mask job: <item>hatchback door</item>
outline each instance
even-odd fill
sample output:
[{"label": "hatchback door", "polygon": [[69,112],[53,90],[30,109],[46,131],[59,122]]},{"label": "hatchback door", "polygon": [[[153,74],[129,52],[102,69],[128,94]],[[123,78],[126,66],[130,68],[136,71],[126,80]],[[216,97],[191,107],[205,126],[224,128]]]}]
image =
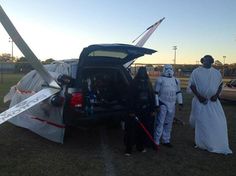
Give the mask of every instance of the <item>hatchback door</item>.
[{"label": "hatchback door", "polygon": [[146,54],[150,55],[156,52],[155,50],[126,44],[99,44],[95,45],[91,45],[83,49],[80,56],[79,62],[79,66],[95,65],[99,64],[113,64],[111,65],[118,64],[127,67],[136,59],[139,57],[143,56]]}]

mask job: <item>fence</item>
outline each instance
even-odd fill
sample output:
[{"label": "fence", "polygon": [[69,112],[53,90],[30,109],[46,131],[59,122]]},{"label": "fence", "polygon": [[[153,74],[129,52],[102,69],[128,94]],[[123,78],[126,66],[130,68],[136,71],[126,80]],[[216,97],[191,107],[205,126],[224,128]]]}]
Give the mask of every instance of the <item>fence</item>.
[{"label": "fence", "polygon": [[[188,85],[188,83],[189,77],[179,77],[181,83],[181,87],[182,89],[186,89]],[[150,76],[150,81],[151,79],[152,84],[154,84],[157,77]],[[230,81],[232,79],[225,78],[224,80],[223,78],[223,83],[226,83]]]}]

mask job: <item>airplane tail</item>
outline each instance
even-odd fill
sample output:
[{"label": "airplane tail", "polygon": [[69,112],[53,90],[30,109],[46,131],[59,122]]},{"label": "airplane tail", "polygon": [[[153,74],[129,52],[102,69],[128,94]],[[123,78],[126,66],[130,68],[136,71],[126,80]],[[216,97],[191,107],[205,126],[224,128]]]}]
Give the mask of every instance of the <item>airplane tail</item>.
[{"label": "airplane tail", "polygon": [[149,27],[141,34],[134,40],[131,42],[133,43],[137,41],[141,36],[143,36],[136,44],[135,46],[142,47],[143,47],[146,42],[152,34],[161,23],[165,18],[164,16],[163,18],[158,21],[154,24]]}]

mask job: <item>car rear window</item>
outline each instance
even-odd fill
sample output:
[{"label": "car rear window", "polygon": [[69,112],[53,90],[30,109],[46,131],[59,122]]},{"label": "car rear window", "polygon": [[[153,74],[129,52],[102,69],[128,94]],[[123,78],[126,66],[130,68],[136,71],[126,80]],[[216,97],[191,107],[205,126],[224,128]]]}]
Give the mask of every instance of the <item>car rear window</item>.
[{"label": "car rear window", "polygon": [[106,57],[110,57],[115,58],[122,59],[126,58],[127,54],[128,53],[113,51],[109,51],[98,50],[94,51],[88,54],[90,55],[87,56],[93,57],[102,56]]}]

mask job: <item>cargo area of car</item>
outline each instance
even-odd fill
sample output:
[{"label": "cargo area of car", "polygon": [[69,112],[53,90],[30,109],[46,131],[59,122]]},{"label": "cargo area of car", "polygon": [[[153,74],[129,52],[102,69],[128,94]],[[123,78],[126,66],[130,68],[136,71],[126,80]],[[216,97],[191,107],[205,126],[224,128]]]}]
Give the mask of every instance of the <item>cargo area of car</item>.
[{"label": "cargo area of car", "polygon": [[115,67],[114,68],[94,67],[83,68],[82,75],[82,87],[84,98],[84,110],[88,116],[99,116],[100,113],[103,116],[110,113],[114,114],[117,112],[125,110],[126,101],[127,97],[127,89],[129,84],[129,80],[127,79],[127,75],[121,70]]}]

